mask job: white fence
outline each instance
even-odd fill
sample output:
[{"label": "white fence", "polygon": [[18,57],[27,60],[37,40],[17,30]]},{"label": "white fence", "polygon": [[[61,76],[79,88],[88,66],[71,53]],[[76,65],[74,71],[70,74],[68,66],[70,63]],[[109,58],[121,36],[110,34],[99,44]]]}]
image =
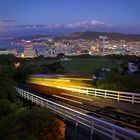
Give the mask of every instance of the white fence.
[{"label": "white fence", "polygon": [[76,86],[70,87],[64,87],[66,88],[59,86],[56,87],[59,88],[72,91],[81,93],[89,95],[93,95],[93,96],[106,98],[110,99],[114,99],[118,101],[122,101],[131,102],[132,104],[136,103],[140,104],[140,93],[138,93],[125,92],[117,91],[108,90],[100,89],[93,88],[81,87]]},{"label": "white fence", "polygon": [[16,89],[20,96],[28,100],[30,100],[35,103],[43,107],[46,107],[50,109],[56,113],[57,114],[61,116],[65,119],[69,121],[71,121],[77,124],[77,126],[80,125],[84,127],[90,131],[91,132],[90,139],[92,140],[92,138],[94,134],[94,132],[103,135],[108,138],[114,140],[140,140],[140,134],[126,129],[120,127],[110,123],[104,121],[90,116],[77,111],[64,106],[54,102],[50,101],[39,96],[38,96],[26,91],[19,88],[16,88]]}]

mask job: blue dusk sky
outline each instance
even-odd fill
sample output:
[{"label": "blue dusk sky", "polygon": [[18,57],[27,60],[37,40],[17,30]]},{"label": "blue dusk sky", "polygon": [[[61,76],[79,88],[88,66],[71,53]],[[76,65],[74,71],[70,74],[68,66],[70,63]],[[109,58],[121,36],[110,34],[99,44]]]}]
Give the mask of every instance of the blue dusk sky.
[{"label": "blue dusk sky", "polygon": [[[0,28],[1,34],[10,29],[19,30],[19,28],[23,30],[29,28],[43,29],[44,28],[54,29],[58,28],[79,29],[103,31],[110,31],[132,33],[140,33],[140,0],[0,0]],[[40,26],[34,26],[38,24]]]}]

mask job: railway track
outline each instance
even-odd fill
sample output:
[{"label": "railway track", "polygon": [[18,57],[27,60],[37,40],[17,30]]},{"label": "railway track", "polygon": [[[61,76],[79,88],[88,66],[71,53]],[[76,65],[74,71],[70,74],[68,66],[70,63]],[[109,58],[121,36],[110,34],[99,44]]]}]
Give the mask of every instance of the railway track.
[{"label": "railway track", "polygon": [[[63,104],[78,108],[85,110],[86,114],[87,114],[94,117],[99,118],[108,122],[115,124],[124,128],[130,129],[137,132],[140,132],[140,116],[135,114],[132,114],[127,112],[121,111],[111,107],[105,107],[103,108],[92,105],[87,102],[89,101],[84,101],[87,99],[81,98],[77,98],[73,96],[69,96],[62,94],[64,93],[57,95],[59,94],[40,94],[38,91],[37,95],[38,94],[44,98],[46,98],[50,100],[52,100],[56,102],[63,103]],[[35,95],[36,93],[32,91]],[[30,91],[31,93],[31,90]]]},{"label": "railway track", "polygon": [[[87,111],[87,114],[94,117],[99,118],[101,119],[112,123],[125,128],[131,129],[137,132],[140,132],[140,116],[133,115],[128,113],[124,113],[116,111],[112,108],[108,107],[104,108],[97,107],[93,105],[90,105],[86,103],[79,103],[68,101],[65,100],[65,103],[66,103],[73,106]],[[57,100],[59,99],[56,96],[54,97],[52,98]],[[65,99],[60,98],[62,99],[60,99],[58,100],[63,100]]]}]

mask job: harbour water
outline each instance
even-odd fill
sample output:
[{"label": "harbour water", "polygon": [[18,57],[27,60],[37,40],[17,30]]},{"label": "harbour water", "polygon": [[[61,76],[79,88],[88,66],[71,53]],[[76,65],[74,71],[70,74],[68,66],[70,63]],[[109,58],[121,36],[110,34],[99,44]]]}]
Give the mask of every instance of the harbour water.
[{"label": "harbour water", "polygon": [[[11,49],[15,49],[20,52],[23,52],[24,50],[24,46],[20,45],[12,44],[11,41],[7,40],[0,40],[0,50],[2,48]],[[43,50],[48,47],[46,46],[35,46],[34,49],[41,49]]]},{"label": "harbour water", "polygon": [[18,50],[19,51],[23,51],[24,47],[20,45],[12,44],[11,45],[11,41],[7,40],[0,40],[0,48],[14,49],[14,48]]}]

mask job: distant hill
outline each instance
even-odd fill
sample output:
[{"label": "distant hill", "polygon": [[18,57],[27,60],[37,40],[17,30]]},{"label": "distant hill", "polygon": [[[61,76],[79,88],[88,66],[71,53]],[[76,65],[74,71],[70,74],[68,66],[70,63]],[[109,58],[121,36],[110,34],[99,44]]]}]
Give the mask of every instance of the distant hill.
[{"label": "distant hill", "polygon": [[83,39],[90,40],[94,40],[98,38],[100,37],[98,36],[106,36],[110,39],[108,40],[115,40],[119,41],[119,40],[134,41],[140,41],[140,34],[129,34],[115,33],[99,32],[89,31],[85,31],[87,32],[77,32],[66,35],[59,37],[54,38],[57,40],[66,39]]},{"label": "distant hill", "polygon": [[43,39],[48,38],[55,38],[59,36],[57,35],[29,35],[31,36],[27,36],[17,37],[13,39],[8,39],[11,40],[22,40],[23,39],[28,40],[32,40],[42,38],[42,39],[45,38]]},{"label": "distant hill", "polygon": [[90,31],[86,31],[84,32],[75,32],[67,34],[55,35],[34,35],[19,37],[12,39],[13,40],[19,40],[24,39],[28,40],[27,39],[31,40],[40,38],[44,39],[42,38],[52,38],[55,40],[72,39],[79,39],[94,40],[98,38],[100,37],[98,36],[106,36],[110,39],[108,40],[115,40],[120,41],[118,40],[134,41],[140,41],[140,34],[125,34],[121,33],[105,32],[100,32]]}]

